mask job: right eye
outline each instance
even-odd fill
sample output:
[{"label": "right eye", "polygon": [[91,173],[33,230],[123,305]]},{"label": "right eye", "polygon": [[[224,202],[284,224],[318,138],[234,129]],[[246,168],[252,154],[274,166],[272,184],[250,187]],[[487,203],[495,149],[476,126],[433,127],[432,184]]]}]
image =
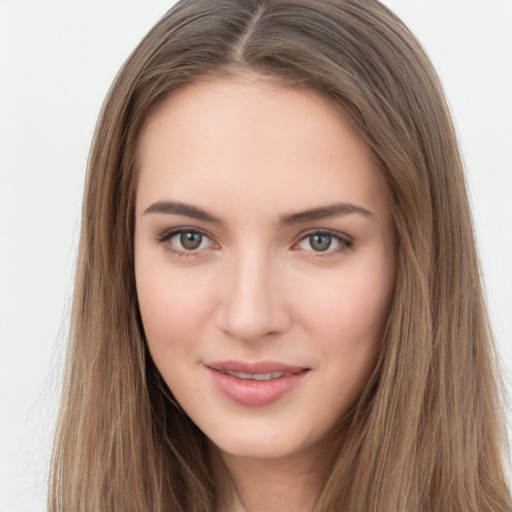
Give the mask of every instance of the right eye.
[{"label": "right eye", "polygon": [[214,247],[215,245],[213,241],[204,233],[195,229],[187,228],[179,228],[168,231],[161,236],[158,241],[163,244],[168,251],[179,256],[189,256],[194,255],[202,249]]}]

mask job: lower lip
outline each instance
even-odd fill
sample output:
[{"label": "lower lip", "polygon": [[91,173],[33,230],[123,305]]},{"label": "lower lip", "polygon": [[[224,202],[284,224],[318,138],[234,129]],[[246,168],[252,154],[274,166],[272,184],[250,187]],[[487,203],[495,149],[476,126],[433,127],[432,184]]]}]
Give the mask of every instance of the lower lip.
[{"label": "lower lip", "polygon": [[208,368],[214,383],[218,390],[225,396],[234,402],[241,405],[254,407],[267,405],[278,400],[298,386],[308,372],[308,370],[304,370],[290,375],[265,381],[261,381],[250,379],[241,379],[210,368]]}]

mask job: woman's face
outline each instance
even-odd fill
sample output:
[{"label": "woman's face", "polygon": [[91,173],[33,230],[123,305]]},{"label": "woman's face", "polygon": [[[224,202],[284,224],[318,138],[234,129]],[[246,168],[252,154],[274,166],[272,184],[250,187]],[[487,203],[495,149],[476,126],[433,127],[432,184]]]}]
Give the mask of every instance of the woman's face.
[{"label": "woman's face", "polygon": [[369,150],[329,102],[316,92],[288,88],[256,78],[243,77],[229,81],[205,81],[175,92],[151,118],[142,133],[138,150],[135,246],[135,267],[138,298],[147,341],[153,360],[180,405],[215,445],[230,455],[272,458],[302,453],[319,445],[363,389],[375,364],[383,334],[394,285],[395,269],[392,228],[384,181]]}]

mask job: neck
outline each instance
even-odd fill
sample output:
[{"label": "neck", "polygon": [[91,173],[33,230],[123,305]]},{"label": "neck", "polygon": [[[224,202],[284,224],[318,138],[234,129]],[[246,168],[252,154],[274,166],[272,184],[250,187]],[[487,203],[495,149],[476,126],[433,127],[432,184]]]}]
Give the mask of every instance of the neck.
[{"label": "neck", "polygon": [[285,510],[292,510],[296,512],[311,512],[314,507],[326,479],[329,465],[325,462],[330,460],[324,456],[301,453],[285,457],[273,459],[235,456],[221,452],[221,459],[231,478],[232,486],[223,485],[224,494],[229,499],[219,508],[219,512],[278,512]]}]

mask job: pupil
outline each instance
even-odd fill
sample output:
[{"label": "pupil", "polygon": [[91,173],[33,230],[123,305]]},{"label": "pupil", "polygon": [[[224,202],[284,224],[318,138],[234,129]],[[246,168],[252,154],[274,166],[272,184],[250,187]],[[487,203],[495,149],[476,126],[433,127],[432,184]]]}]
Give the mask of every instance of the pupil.
[{"label": "pupil", "polygon": [[331,236],[323,234],[322,235],[316,234],[318,235],[310,235],[310,241],[311,247],[316,251],[325,251],[330,247],[331,243]]},{"label": "pupil", "polygon": [[181,244],[184,248],[188,250],[192,250],[196,249],[200,246],[202,239],[202,235],[195,233],[191,232],[181,233],[180,240]]}]

